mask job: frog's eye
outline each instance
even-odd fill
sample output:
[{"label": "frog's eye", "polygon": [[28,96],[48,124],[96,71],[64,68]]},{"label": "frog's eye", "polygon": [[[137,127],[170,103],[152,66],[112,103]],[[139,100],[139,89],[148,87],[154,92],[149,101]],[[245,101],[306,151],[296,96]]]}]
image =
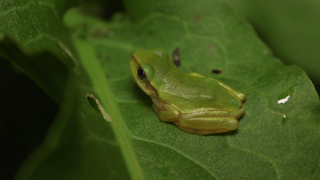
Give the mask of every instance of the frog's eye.
[{"label": "frog's eye", "polygon": [[143,81],[147,79],[147,76],[145,72],[141,66],[139,66],[137,72],[137,74],[140,80],[144,80]]}]

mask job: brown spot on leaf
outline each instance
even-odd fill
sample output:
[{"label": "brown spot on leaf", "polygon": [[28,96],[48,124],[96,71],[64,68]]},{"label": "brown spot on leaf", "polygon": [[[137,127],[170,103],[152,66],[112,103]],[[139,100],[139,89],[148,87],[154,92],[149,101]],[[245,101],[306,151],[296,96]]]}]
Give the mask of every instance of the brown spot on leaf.
[{"label": "brown spot on leaf", "polygon": [[102,55],[99,51],[97,54],[97,58],[100,59],[102,58]]},{"label": "brown spot on leaf", "polygon": [[149,110],[146,110],[142,111],[142,114],[147,115],[152,114],[150,112],[152,111]]},{"label": "brown spot on leaf", "polygon": [[173,58],[174,64],[178,67],[179,67],[181,63],[179,55],[179,48],[176,48],[174,52],[173,53]]},{"label": "brown spot on leaf", "polygon": [[199,15],[194,18],[194,22],[198,23],[202,18],[202,17],[203,16]]},{"label": "brown spot on leaf", "polygon": [[211,52],[209,53],[215,54],[216,52],[216,51],[213,45],[211,44],[210,43],[207,47],[208,52]]},{"label": "brown spot on leaf", "polygon": [[96,38],[104,37],[107,36],[108,32],[108,30],[107,29],[99,28],[97,29],[95,29],[92,34],[91,37]]}]

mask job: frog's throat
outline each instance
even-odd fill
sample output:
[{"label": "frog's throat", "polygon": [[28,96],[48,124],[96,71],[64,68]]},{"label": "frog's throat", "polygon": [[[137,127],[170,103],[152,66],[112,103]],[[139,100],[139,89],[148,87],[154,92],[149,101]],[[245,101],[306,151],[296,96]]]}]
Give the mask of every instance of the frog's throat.
[{"label": "frog's throat", "polygon": [[147,96],[148,94],[149,96],[152,100],[155,106],[161,111],[166,111],[167,109],[162,105],[165,104],[169,104],[165,101],[161,100],[157,91],[150,83],[151,82],[147,82],[145,85],[145,88],[148,89],[148,93],[146,92]]},{"label": "frog's throat", "polygon": [[159,95],[156,89],[152,86],[150,82],[146,82],[144,85],[147,90],[145,93],[153,99],[159,99]]},{"label": "frog's throat", "polygon": [[[150,81],[144,82],[138,80],[134,73],[134,69],[138,69],[136,68],[140,66],[140,63],[139,63],[134,55],[133,56],[132,54],[131,59],[134,63],[133,69],[131,66],[130,68],[131,74],[136,77],[134,78],[134,79],[139,87],[150,97],[155,105],[161,110],[166,110],[162,105],[161,103],[165,104],[169,104],[167,102],[163,101],[159,98],[159,95],[156,89],[151,85]],[[142,87],[143,85],[144,87],[144,88]]]}]

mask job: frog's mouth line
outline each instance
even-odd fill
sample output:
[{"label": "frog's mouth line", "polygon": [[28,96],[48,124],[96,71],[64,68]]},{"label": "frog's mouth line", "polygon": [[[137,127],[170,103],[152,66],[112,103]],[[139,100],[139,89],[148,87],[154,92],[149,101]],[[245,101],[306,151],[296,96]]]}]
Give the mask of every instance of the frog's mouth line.
[{"label": "frog's mouth line", "polygon": [[[134,55],[132,55],[131,58],[132,62],[133,60],[134,65],[130,67],[131,74],[134,76],[134,79],[139,87],[149,96],[153,98],[155,98],[162,102],[162,103],[166,103],[167,102],[163,102],[160,98],[159,100],[159,95],[156,89],[151,85],[150,81],[141,81],[137,79],[139,79],[136,74],[135,71],[140,65],[140,63],[139,63]],[[148,90],[147,92],[142,89],[146,89]],[[144,88],[142,87],[140,86],[144,86]],[[134,68],[131,68],[132,67]]]}]

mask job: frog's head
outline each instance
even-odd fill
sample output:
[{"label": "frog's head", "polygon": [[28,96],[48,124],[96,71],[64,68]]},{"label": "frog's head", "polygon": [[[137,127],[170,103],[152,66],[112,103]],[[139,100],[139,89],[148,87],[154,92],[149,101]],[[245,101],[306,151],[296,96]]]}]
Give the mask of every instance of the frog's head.
[{"label": "frog's head", "polygon": [[131,57],[129,65],[130,71],[133,77],[133,78],[137,84],[147,95],[152,96],[157,94],[156,90],[154,86],[158,80],[157,77],[162,77],[161,74],[162,74],[165,67],[169,60],[167,52],[163,49],[157,48],[159,49],[150,50],[146,50],[136,51]]}]

